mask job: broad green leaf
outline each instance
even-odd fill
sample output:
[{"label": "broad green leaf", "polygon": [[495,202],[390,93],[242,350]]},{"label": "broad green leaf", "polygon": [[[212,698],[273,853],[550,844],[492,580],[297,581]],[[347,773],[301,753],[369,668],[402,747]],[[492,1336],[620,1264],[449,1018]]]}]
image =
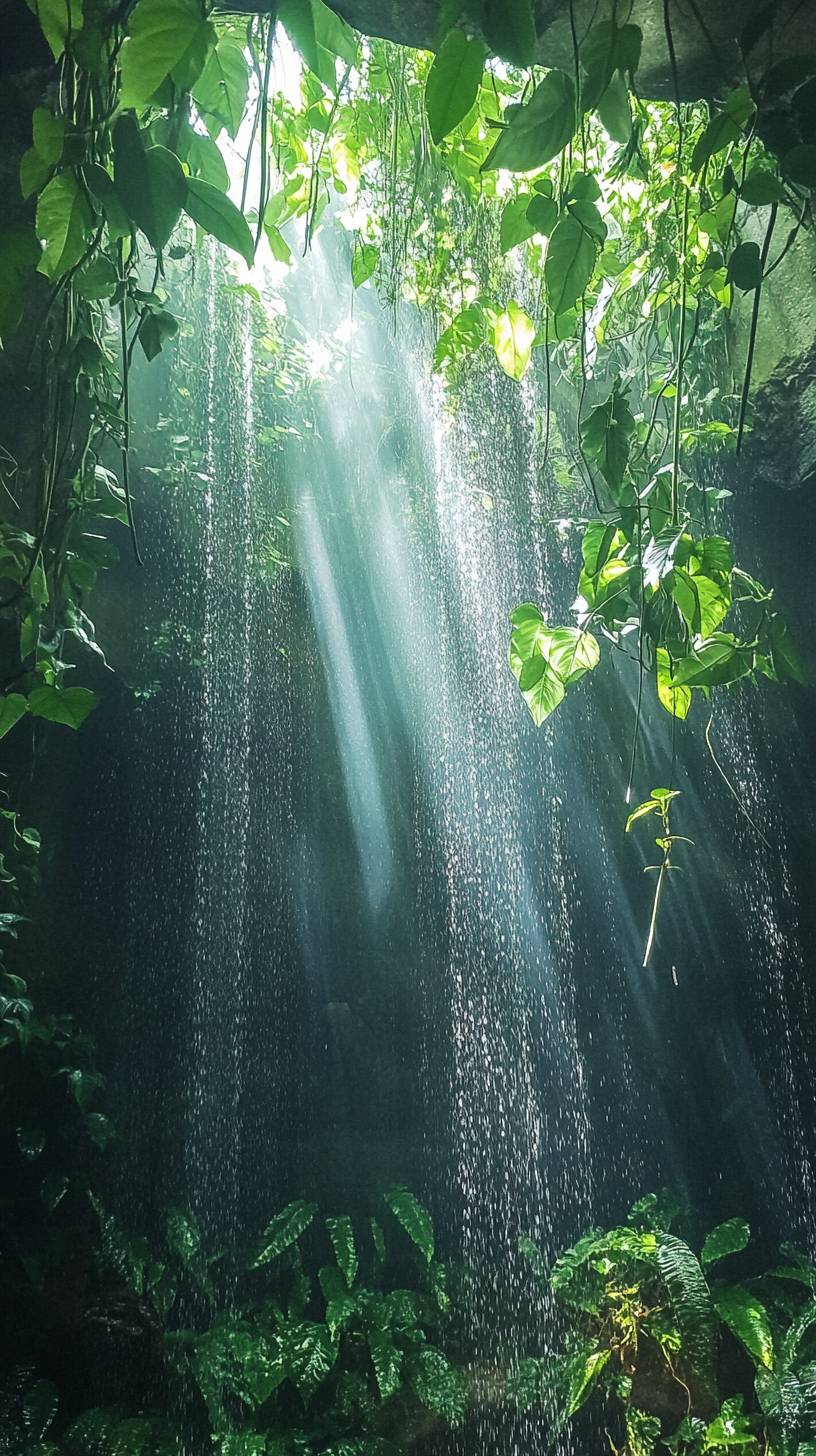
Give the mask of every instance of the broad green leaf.
[{"label": "broad green leaf", "polygon": [[660,812],[660,807],[658,802],[653,799],[650,799],[637,806],[628,816],[625,827],[625,832],[629,832],[633,824],[643,817]]},{"label": "broad green leaf", "polygon": [[438,341],[434,352],[433,367],[436,372],[442,370],[449,364],[455,364],[464,357],[476,351],[485,341],[487,334],[485,314],[479,306],[474,304],[463,310],[443,332]]},{"label": "broad green leaf", "polygon": [[[593,465],[601,472],[615,499],[619,496],[629,458],[631,439],[635,430],[635,423],[625,394],[616,382],[606,400],[591,411],[581,426],[581,439],[584,452]],[[602,561],[591,569],[587,563],[587,568],[592,575],[604,565]]]},{"label": "broad green leaf", "polygon": [[515,380],[521,380],[529,365],[537,327],[523,308],[511,301],[497,318],[493,328],[493,345],[498,361],[505,373]]},{"label": "broad green leaf", "polygon": [[114,1125],[107,1116],[98,1112],[88,1112],[83,1119],[86,1132],[91,1140],[97,1148],[103,1151],[116,1136]]},{"label": "broad green leaf", "polygon": [[74,279],[74,287],[79,296],[87,300],[109,299],[116,288],[116,273],[112,261],[102,253],[77,273]]},{"label": "broad green leaf", "polygon": [[41,249],[33,228],[28,225],[0,230],[0,339],[6,340],[17,327],[22,316],[25,293],[25,282],[29,273],[36,268],[41,256]]},{"label": "broad green leaf", "polygon": [[358,43],[354,31],[321,0],[280,0],[277,9],[278,18],[283,24],[290,39],[311,71],[332,91],[336,86],[336,58],[340,58],[348,65],[353,65],[357,60]]},{"label": "broad green leaf", "polygon": [[772,1333],[767,1310],[751,1291],[740,1284],[716,1288],[713,1292],[713,1299],[718,1315],[745,1347],[754,1360],[767,1369],[772,1369],[774,1362],[774,1350]]},{"label": "broad green leaf", "polygon": [[326,1225],[339,1267],[349,1288],[353,1285],[358,1267],[358,1258],[356,1250],[352,1221],[347,1215],[326,1219]]},{"label": "broad green leaf", "polygon": [[736,285],[743,292],[752,291],[761,285],[763,277],[763,270],[759,246],[753,242],[746,242],[738,245],[733,251],[728,259],[727,272],[729,281]]},{"label": "broad green leaf", "polygon": [[645,586],[656,587],[659,583],[673,568],[675,552],[681,540],[682,532],[672,525],[660,530],[656,536],[649,538],[644,548],[642,556],[642,569]]},{"label": "broad green leaf", "polygon": [[618,73],[613,76],[597,104],[597,112],[604,127],[611,139],[621,144],[628,143],[632,133],[632,123],[628,89],[622,76]]},{"label": "broad green leaf", "polygon": [[591,633],[569,627],[553,628],[547,650],[547,654],[550,666],[557,674],[565,685],[578,680],[583,675],[597,666],[600,659],[600,649],[597,640]]},{"label": "broad green leaf", "polygon": [[159,146],[145,146],[145,136],[140,130],[133,115],[125,112],[116,122],[113,135],[114,157],[114,185],[120,202],[134,223],[158,252],[164,248],[178,221],[186,197],[187,183],[178,158],[166,148]]},{"label": "broad green leaf", "polygon": [[33,113],[32,124],[33,145],[36,152],[47,165],[52,166],[59,162],[62,156],[65,138],[65,118],[53,113],[42,107],[37,107]]},{"label": "broad green leaf", "polygon": [[545,195],[535,194],[529,202],[526,212],[527,223],[539,235],[549,237],[555,227],[558,220],[558,206],[553,198]]},{"label": "broad green leaf", "polygon": [[181,1208],[173,1207],[165,1210],[165,1229],[167,1244],[185,1266],[189,1266],[201,1253],[202,1239],[201,1229],[191,1213]]},{"label": "broad green leaf", "polygon": [[427,1211],[409,1190],[401,1187],[393,1187],[384,1194],[385,1201],[413,1243],[429,1264],[432,1260],[434,1252],[434,1237],[432,1221]]},{"label": "broad green leaf", "polygon": [[808,674],[790,629],[782,617],[775,613],[767,622],[767,631],[773,665],[777,675],[782,680],[790,680],[804,685],[808,680]]},{"label": "broad green leaf", "polygon": [[573,214],[569,211],[560,219],[551,236],[545,262],[545,278],[548,302],[554,313],[561,314],[577,303],[585,291],[591,279],[598,251],[596,242]]},{"label": "broad green leaf", "polygon": [[232,37],[223,36],[211,52],[205,66],[192,91],[193,98],[200,109],[216,119],[232,139],[236,138],[246,107],[249,79],[248,67],[243,45]]},{"label": "broad green leaf", "polygon": [[453,131],[470,111],[479,93],[486,52],[482,42],[476,38],[466,36],[462,30],[455,28],[448,32],[434,59],[428,74],[425,90],[425,104],[431,136],[436,144]]},{"label": "broad green leaf", "polygon": [[120,106],[125,109],[143,107],[177,66],[183,63],[188,54],[199,52],[203,61],[207,46],[214,37],[213,27],[209,23],[201,0],[138,0],[129,19],[128,34],[121,51],[121,83]]},{"label": "broad green leaf", "polygon": [[663,707],[673,716],[681,720],[685,719],[692,705],[692,690],[688,687],[675,685],[672,680],[671,671],[671,661],[668,651],[662,647],[656,649],[656,682],[658,697]]},{"label": "broad green leaf", "polygon": [[270,249],[275,260],[288,266],[292,260],[292,254],[289,246],[278,226],[264,222],[264,230]]},{"label": "broad green leaf", "polygon": [[728,1220],[715,1227],[706,1237],[701,1254],[701,1263],[706,1267],[730,1254],[742,1251],[747,1247],[750,1237],[750,1228],[745,1220],[737,1217]]},{"label": "broad green leaf", "polygon": [[84,687],[60,688],[53,685],[46,685],[31,692],[28,699],[29,710],[32,716],[68,726],[74,729],[79,728],[98,701],[96,694]]},{"label": "broad green leaf", "polygon": [[147,359],[152,360],[160,353],[165,343],[176,336],[178,329],[178,320],[166,310],[151,310],[144,315],[139,331],[139,341]]},{"label": "broad green leaf", "polygon": [[551,631],[539,608],[532,604],[522,604],[509,614],[512,627],[511,640],[511,665],[516,676],[527,659],[536,654],[543,652]]},{"label": "broad green leaf", "polygon": [[28,0],[29,9],[36,15],[43,33],[55,60],[59,60],[69,39],[75,38],[82,29],[83,21],[83,9],[82,0]]},{"label": "broad green leaf", "polygon": [[186,212],[204,231],[244,258],[248,266],[252,266],[254,255],[253,239],[244,216],[229,198],[212,185],[199,179],[188,178],[186,196],[183,205]]},{"label": "broad green leaf", "polygon": [[521,692],[536,726],[540,726],[562,702],[565,695],[564,684],[543,655],[529,658],[515,672],[511,646],[511,665],[517,678]]},{"label": "broad green leaf", "polygon": [[412,1356],[408,1365],[409,1381],[415,1393],[423,1404],[454,1426],[460,1424],[464,1417],[466,1406],[466,1392],[462,1377],[441,1351],[431,1346],[425,1346]]},{"label": "broad green leaf", "polygon": [[674,663],[671,682],[676,686],[682,685],[711,687],[738,680],[749,672],[751,665],[749,653],[739,645],[732,635],[724,633],[716,633],[704,641],[689,654]]},{"label": "broad green leaf", "polygon": [[36,233],[45,246],[37,269],[52,281],[56,281],[79,262],[87,247],[91,234],[92,216],[84,194],[72,173],[65,172],[53,178],[47,185],[39,197],[36,214]]},{"label": "broad green leaf", "polygon": [[2,739],[28,710],[28,704],[26,699],[23,695],[15,693],[8,693],[0,698],[0,739]]},{"label": "broad green leaf", "polygon": [[539,168],[559,154],[572,138],[576,123],[575,90],[571,77],[561,70],[551,70],[538,85],[530,101],[522,106],[508,107],[504,117],[506,124],[483,165],[483,171],[501,168],[524,173]]},{"label": "broad green leaf", "polygon": [[745,180],[740,187],[740,199],[749,206],[765,206],[783,201],[785,196],[784,188],[775,174],[764,169],[754,168],[748,174]]},{"label": "broad green leaf", "polygon": [[568,1418],[573,1416],[585,1403],[609,1358],[611,1350],[607,1348],[593,1351],[584,1359],[577,1363],[572,1373],[566,1398],[566,1414]]},{"label": "broad green leaf", "polygon": [[606,91],[617,69],[631,83],[639,64],[643,38],[640,28],[633,24],[617,25],[614,20],[605,20],[593,25],[580,48],[580,62],[585,75],[582,87],[582,107],[586,110],[594,108]]},{"label": "broad green leaf", "polygon": [[[582,541],[582,556],[585,570],[590,576],[594,576],[603,568],[616,546],[623,543],[623,538],[615,522],[608,522],[604,520],[594,520],[589,522],[585,528]],[[605,449],[606,437],[609,419],[603,426],[603,435],[600,448]],[[619,473],[622,480],[623,468]],[[622,462],[624,469],[626,461]]]},{"label": "broad green leaf", "polygon": [[536,31],[531,0],[487,0],[482,23],[485,36],[493,52],[513,65],[524,68],[532,66],[535,59]]},{"label": "broad green leaf", "polygon": [[362,244],[353,251],[351,268],[353,288],[358,288],[374,274],[379,263],[380,253],[379,249],[373,244]]},{"label": "broad green leaf", "polygon": [[533,236],[536,231],[536,226],[527,216],[527,209],[531,201],[530,194],[523,194],[512,198],[505,204],[500,221],[500,250],[504,253]]},{"label": "broad green leaf", "polygon": [[271,1220],[264,1233],[259,1252],[251,1262],[249,1268],[256,1268],[269,1263],[295,1243],[312,1222],[317,1211],[317,1204],[298,1200],[291,1203]]},{"label": "broad green leaf", "polygon": [[340,1269],[333,1266],[327,1266],[319,1270],[318,1278],[325,1301],[325,1321],[333,1337],[345,1327],[358,1310],[358,1298],[356,1293],[350,1293]]},{"label": "broad green leaf", "polygon": [[381,1400],[386,1400],[397,1392],[401,1383],[403,1352],[395,1346],[390,1336],[385,1332],[371,1329],[368,1333],[368,1342]]},{"label": "broad green leaf", "polygon": [[227,192],[229,187],[229,176],[222,152],[214,140],[208,135],[193,133],[190,139],[186,159],[191,175],[209,183],[223,192]]}]

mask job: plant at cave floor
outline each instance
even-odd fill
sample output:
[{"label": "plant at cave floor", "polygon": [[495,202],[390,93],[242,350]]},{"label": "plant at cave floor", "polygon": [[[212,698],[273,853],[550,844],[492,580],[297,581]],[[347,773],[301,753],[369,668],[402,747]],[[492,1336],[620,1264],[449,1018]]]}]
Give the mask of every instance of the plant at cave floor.
[{"label": "plant at cave floor", "polygon": [[[362,1244],[349,1216],[327,1217],[322,1232],[315,1223],[317,1205],[297,1199],[275,1216],[247,1255],[206,1254],[201,1230],[189,1211],[171,1208],[165,1215],[165,1249],[157,1254],[146,1238],[130,1236],[100,1204],[95,1204],[99,1221],[98,1274],[102,1288],[113,1279],[160,1329],[168,1376],[195,1392],[201,1436],[225,1456],[395,1456],[401,1448],[401,1431],[412,1409],[454,1426],[462,1422],[467,1402],[466,1380],[435,1341],[449,1323],[455,1291],[455,1271],[435,1260],[433,1227],[427,1212],[406,1188],[391,1188],[384,1200],[416,1257],[417,1270],[410,1282],[398,1277],[405,1266],[406,1248],[390,1250],[381,1223],[372,1218]],[[177,1432],[168,1414],[97,1409],[74,1418],[55,1446],[31,1444],[25,1456],[43,1456],[46,1450],[73,1456],[160,1456],[177,1450]],[[31,1405],[46,1414],[36,1439],[41,1440],[57,1413],[57,1392],[48,1381],[39,1381],[27,1395],[23,1413]],[[198,1311],[194,1327],[178,1327],[179,1300]],[[310,1255],[316,1248],[329,1257],[315,1270]],[[221,1299],[226,1283],[233,1291],[237,1280],[240,1294]]]},{"label": "plant at cave floor", "polygon": [[[733,1217],[709,1232],[698,1253],[672,1229],[684,1217],[681,1203],[667,1191],[644,1198],[631,1209],[626,1225],[604,1231],[592,1230],[558,1257],[549,1274],[550,1285],[567,1318],[568,1332],[561,1355],[526,1360],[511,1374],[507,1390],[517,1405],[532,1406],[543,1401],[557,1426],[562,1426],[590,1402],[602,1406],[610,1426],[608,1440],[616,1456],[648,1456],[665,1449],[673,1456],[721,1456],[738,1447],[748,1456],[812,1456],[816,1446],[816,1265],[790,1246],[782,1246],[783,1262],[759,1274],[738,1279],[723,1277],[722,1262],[745,1251],[751,1235],[746,1221]],[[534,1270],[541,1266],[538,1251],[526,1238],[520,1242]]]}]

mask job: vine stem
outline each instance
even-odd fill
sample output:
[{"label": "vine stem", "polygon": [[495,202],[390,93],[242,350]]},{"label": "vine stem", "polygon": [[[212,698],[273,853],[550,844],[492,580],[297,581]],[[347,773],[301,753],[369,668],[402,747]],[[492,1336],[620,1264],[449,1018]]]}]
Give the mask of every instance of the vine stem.
[{"label": "vine stem", "polygon": [[125,497],[129,529],[135,560],[140,567],[144,565],[139,547],[134,515],[129,473],[130,415],[129,374],[130,366],[125,302],[122,242],[120,238],[118,245],[121,296],[119,302],[119,316],[122,363],[122,440],[121,447],[122,481]]},{"label": "vine stem", "polygon": [[680,321],[678,342],[672,441],[672,470],[671,493],[672,527],[676,528],[679,524],[679,491],[680,439],[685,353],[685,337],[687,306],[686,250],[688,224],[688,189],[684,187],[684,195],[681,246],[681,271]]},{"label": "vine stem", "polygon": [[663,857],[659,871],[642,965],[644,969],[648,967],[655,941],[657,919],[666,875],[669,869],[671,853],[671,845],[669,817],[665,809],[661,813],[664,846]]},{"label": "vine stem", "polygon": [[[741,452],[752,372],[758,326],[760,302],[762,289],[762,280],[754,291],[754,296],[745,369],[740,404],[736,449],[737,456]],[[763,279],[778,211],[778,204],[773,202],[760,256]]]}]

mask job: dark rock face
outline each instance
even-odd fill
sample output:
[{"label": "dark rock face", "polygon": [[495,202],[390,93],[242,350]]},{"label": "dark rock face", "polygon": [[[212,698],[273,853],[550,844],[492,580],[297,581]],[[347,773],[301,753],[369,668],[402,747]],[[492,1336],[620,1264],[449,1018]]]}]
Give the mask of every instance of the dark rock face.
[{"label": "dark rock face", "polygon": [[[773,21],[759,34],[766,0],[750,0],[738,6],[730,0],[670,0],[664,9],[664,0],[634,0],[630,10],[627,5],[625,17],[641,27],[644,37],[643,59],[637,80],[643,95],[655,99],[673,99],[674,91],[666,32],[666,14],[677,56],[679,95],[686,100],[712,97],[745,78],[745,67],[739,41],[743,36],[751,68],[761,69],[771,55],[775,61],[816,49],[816,7],[791,0],[780,0]],[[432,50],[436,42],[440,5],[439,0],[336,0],[335,8],[361,32]],[[544,64],[567,67],[573,66],[572,19],[579,42],[594,21],[611,16],[615,7],[609,0],[599,5],[591,0],[555,0],[538,0],[536,15],[539,60]],[[268,9],[270,4],[257,1],[250,5],[229,8]],[[751,25],[757,38],[751,46]]]}]

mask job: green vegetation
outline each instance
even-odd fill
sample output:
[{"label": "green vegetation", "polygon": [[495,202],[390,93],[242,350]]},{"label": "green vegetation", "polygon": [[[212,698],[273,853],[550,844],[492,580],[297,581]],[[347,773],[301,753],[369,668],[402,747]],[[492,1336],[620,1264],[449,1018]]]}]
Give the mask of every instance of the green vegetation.
[{"label": "green vegetation", "polygon": [[[93,1287],[85,1294],[113,1312],[121,1305],[158,1339],[168,1406],[165,1410],[94,1409],[63,1417],[57,1387],[47,1379],[35,1380],[23,1395],[19,1413],[25,1456],[126,1456],[165,1456],[178,1451],[181,1433],[173,1413],[184,1401],[205,1448],[231,1456],[306,1456],[397,1456],[411,1408],[425,1411],[427,1420],[459,1425],[468,1403],[465,1379],[436,1342],[450,1323],[457,1271],[433,1260],[433,1229],[428,1214],[408,1190],[395,1187],[384,1196],[394,1221],[387,1233],[372,1219],[361,1242],[349,1216],[326,1218],[319,1228],[316,1204],[296,1200],[274,1217],[250,1250],[207,1252],[200,1227],[188,1210],[166,1210],[162,1245],[156,1250],[144,1236],[133,1236],[92,1196],[97,1222],[93,1246]],[[193,1309],[197,1316],[192,1327],[181,1321]],[[411,1248],[418,1257],[409,1278]]]},{"label": "green vegetation", "polygon": [[[783,1245],[781,1263],[760,1273],[733,1277],[730,1261],[749,1247],[750,1229],[744,1220],[735,1216],[711,1230],[698,1247],[673,1231],[689,1220],[681,1200],[665,1191],[635,1203],[623,1227],[591,1231],[558,1257],[549,1275],[549,1283],[566,1316],[568,1332],[561,1355],[526,1360],[512,1373],[507,1391],[521,1408],[543,1402],[557,1428],[590,1403],[602,1407],[609,1427],[608,1442],[617,1456],[646,1456],[665,1450],[676,1456],[700,1456],[739,1448],[748,1456],[811,1456],[816,1438],[816,1265],[792,1247]],[[537,1278],[541,1273],[541,1255],[527,1238],[520,1245]]]}]

